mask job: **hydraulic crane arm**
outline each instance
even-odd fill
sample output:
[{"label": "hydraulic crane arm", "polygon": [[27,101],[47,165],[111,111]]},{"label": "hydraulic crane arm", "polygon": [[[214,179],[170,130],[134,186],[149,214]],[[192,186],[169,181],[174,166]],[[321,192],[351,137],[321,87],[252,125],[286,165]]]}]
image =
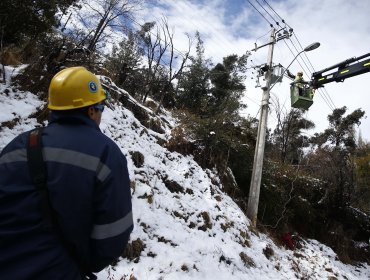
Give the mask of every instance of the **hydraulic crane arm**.
[{"label": "hydraulic crane arm", "polygon": [[[359,57],[354,57],[346,60],[342,62],[314,73],[313,72],[310,84],[314,89],[321,87],[325,84],[335,81],[337,82],[341,82],[348,78],[359,75],[365,73],[370,72],[370,53],[369,53]],[[337,69],[335,71],[330,73],[326,74],[325,73],[333,69]]]}]

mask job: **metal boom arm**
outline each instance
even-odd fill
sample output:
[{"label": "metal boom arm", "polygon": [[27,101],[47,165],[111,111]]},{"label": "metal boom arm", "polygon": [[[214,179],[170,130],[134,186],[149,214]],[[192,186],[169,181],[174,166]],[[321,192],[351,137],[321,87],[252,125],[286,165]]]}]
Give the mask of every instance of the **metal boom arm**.
[{"label": "metal boom arm", "polygon": [[[314,73],[313,72],[310,84],[311,84],[313,88],[317,88],[321,87],[325,84],[335,81],[337,82],[341,82],[348,78],[369,72],[370,72],[370,53],[369,53],[359,57],[354,57],[346,60],[342,62]],[[337,70],[328,74],[322,74],[329,71],[336,68]]]}]

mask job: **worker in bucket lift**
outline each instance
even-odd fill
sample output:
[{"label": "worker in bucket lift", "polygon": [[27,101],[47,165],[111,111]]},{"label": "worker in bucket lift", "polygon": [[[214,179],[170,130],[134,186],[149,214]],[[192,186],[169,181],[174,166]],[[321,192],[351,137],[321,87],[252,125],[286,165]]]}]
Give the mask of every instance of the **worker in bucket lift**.
[{"label": "worker in bucket lift", "polygon": [[298,88],[298,92],[300,96],[303,96],[304,94],[304,85],[308,83],[305,80],[304,82],[303,76],[303,72],[301,71],[299,71],[296,76],[294,80],[294,86],[295,84]]}]

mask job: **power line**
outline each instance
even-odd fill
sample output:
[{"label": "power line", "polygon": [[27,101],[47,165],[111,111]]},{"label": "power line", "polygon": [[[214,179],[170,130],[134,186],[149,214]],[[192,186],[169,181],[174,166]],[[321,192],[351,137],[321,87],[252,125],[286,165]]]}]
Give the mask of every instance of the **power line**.
[{"label": "power line", "polygon": [[[336,107],[333,101],[328,93],[324,87],[323,93],[322,91],[321,93],[330,104],[331,111],[332,109],[333,111]],[[315,70],[307,55],[305,54],[306,57],[313,70],[314,72]],[[309,70],[309,68],[305,62],[303,58],[299,58],[302,60],[309,71],[310,75],[313,73]],[[294,34],[295,37],[302,50],[303,50],[303,48],[301,44],[298,39],[298,37]],[[297,51],[299,50],[295,47],[295,46],[292,40],[290,39],[291,42]],[[305,73],[307,74],[306,71]]]},{"label": "power line", "polygon": [[271,29],[266,33],[264,34],[257,38],[256,38],[255,42],[257,43],[257,39],[258,41],[259,39],[264,37],[270,34],[271,33]]},{"label": "power line", "polygon": [[[323,93],[321,94],[326,95],[326,97],[331,104],[334,108],[335,109],[336,107],[334,103],[326,89],[327,88],[323,88]],[[316,71],[314,67],[308,57],[306,53],[304,51],[304,54],[307,59],[309,63],[312,68],[313,72],[317,72]],[[296,37],[295,31],[293,34],[294,36],[301,48],[303,51],[303,48],[297,36]]]},{"label": "power line", "polygon": [[274,17],[263,7],[263,4],[262,6],[258,0],[255,0],[262,9],[269,15],[276,24],[277,25],[279,26],[278,20],[277,22]]},{"label": "power line", "polygon": [[[231,49],[235,46],[234,45],[230,40],[225,39],[225,37],[221,35],[219,35],[220,33],[217,29],[213,28],[214,24],[215,23],[211,22],[205,24],[209,27],[207,28],[208,32],[211,28],[212,32],[214,29],[213,36],[208,37],[207,39],[208,43],[210,41],[214,42],[214,44],[223,49]],[[194,23],[192,20],[187,21],[187,23],[190,23],[197,30],[198,28]],[[173,5],[177,12],[178,11],[182,8],[177,5]],[[184,5],[188,6],[186,7],[191,7],[191,5],[185,3]],[[141,26],[141,25],[133,20],[137,25]],[[180,16],[179,20],[183,20]],[[272,26],[270,22],[268,20],[268,23]],[[257,8],[256,10],[259,12]],[[152,33],[154,36],[156,35]],[[158,21],[157,19],[154,20]],[[263,16],[261,13],[260,14]]]},{"label": "power line", "polygon": [[245,97],[251,101],[255,104],[259,106],[260,104],[256,101],[249,97],[245,95],[243,96]]},{"label": "power line", "polygon": [[[331,105],[328,104],[329,108],[332,108],[332,106],[336,107],[330,96],[326,90],[325,87],[323,91],[324,92],[321,92],[325,99],[328,103],[331,103]],[[287,26],[291,28],[284,20],[272,7],[266,0],[263,0],[274,13],[281,19],[283,23],[287,24]],[[315,70],[315,68],[313,66],[306,53],[304,53],[304,55],[313,70],[314,72]],[[303,49],[303,48],[298,38],[295,33],[294,31],[293,34],[294,37],[297,41],[301,49],[302,51]],[[301,59],[307,68],[311,75],[310,69],[305,62],[303,58],[298,58]],[[298,50],[291,39],[289,37],[289,39],[294,47],[295,47],[296,51],[299,52]],[[299,63],[299,59],[297,62],[298,62],[302,69],[303,69],[303,66]],[[294,55],[290,48],[289,48],[293,55]],[[305,71],[306,75],[308,74]]]},{"label": "power line", "polygon": [[[295,33],[294,31],[293,34],[294,37],[298,43],[301,49],[302,51],[303,49],[303,48],[298,38]],[[315,70],[306,53],[305,51],[304,54],[310,65],[313,71],[314,73],[315,71]]]},{"label": "power line", "polygon": [[329,96],[325,94],[327,93],[325,92],[320,89],[318,89],[318,92],[322,95],[320,95],[323,99],[330,109],[331,110],[333,111],[336,107],[334,103],[333,104],[332,100],[327,97]]},{"label": "power line", "polygon": [[[318,92],[320,96],[324,101],[329,108],[329,109],[333,111],[336,107],[333,101],[328,93],[325,88],[321,89],[321,87],[318,91]],[[292,32],[294,37],[298,43],[301,49],[301,50],[298,50],[291,38],[289,38],[290,41],[293,46],[298,53],[296,55],[285,41],[286,45],[294,57],[299,54],[303,49],[304,50],[298,38],[295,33],[296,32]],[[304,64],[309,73],[309,77],[312,73],[311,68],[315,73],[315,69],[308,57],[306,53],[305,52],[304,56],[308,62],[309,66],[308,66],[303,57],[299,57],[299,58]],[[292,30],[293,30],[284,20],[272,7],[266,0],[263,0],[267,5],[281,20],[287,26]],[[267,20],[255,6],[249,1],[248,1],[252,6],[270,25],[272,27],[271,23]],[[263,9],[270,17],[274,19],[266,10],[257,0],[255,0]],[[305,69],[299,61],[298,59],[297,61],[298,63],[307,75],[307,73]],[[282,111],[285,106],[285,101],[283,105],[281,108]],[[278,21],[276,24],[279,25]]]},{"label": "power line", "polygon": [[[331,110],[334,110],[336,107],[329,94],[325,91],[320,92],[321,95],[324,100],[328,106]],[[300,58],[303,62],[306,68],[307,69],[305,69],[299,61],[300,60],[297,60],[298,64],[302,67],[301,68],[307,76],[310,76],[312,73],[306,63],[304,59],[300,57]],[[289,39],[295,49],[298,53],[300,52],[291,39]],[[284,41],[286,44],[288,48],[294,56],[295,56],[294,52],[292,50],[286,42]],[[302,49],[303,51],[303,49],[300,43],[299,43]],[[307,56],[308,62],[309,60]],[[307,71],[305,70],[308,70],[308,74]]]},{"label": "power line", "polygon": [[270,27],[274,27],[273,26],[261,12],[248,0],[247,0],[252,7],[267,21],[269,23]]},{"label": "power line", "polygon": [[[324,101],[327,105],[332,111],[335,109],[335,105],[334,104],[330,98],[331,97],[326,96],[324,92],[319,91],[320,95],[323,99]],[[300,66],[307,76],[310,76],[310,74],[308,75],[306,71],[302,65],[301,65],[299,61],[297,61]],[[294,52],[292,50],[286,42],[284,41],[286,44],[286,45],[293,55],[294,56],[295,56]],[[307,68],[307,65],[306,66]]]},{"label": "power line", "polygon": [[[293,51],[289,46],[285,40],[284,41],[284,42],[291,53],[292,53],[293,57],[297,56],[296,55]],[[302,65],[299,61],[298,59],[296,60],[298,64],[299,64],[301,68],[305,73],[307,76],[307,73],[303,66]]]},{"label": "power line", "polygon": [[329,94],[325,87],[322,88],[322,89],[325,93],[326,95],[329,99],[335,110],[336,106],[332,99],[331,99]]},{"label": "power line", "polygon": [[282,23],[285,23],[284,19],[282,18],[281,17],[270,5],[267,1],[263,0],[274,13],[281,19]]},{"label": "power line", "polygon": [[[302,61],[305,66],[307,71],[308,71],[308,75],[307,72],[303,69],[306,75],[310,76],[311,74],[310,68],[308,67],[306,62],[305,61],[302,57],[298,57],[298,62],[300,58],[301,62]],[[296,47],[294,43],[291,39],[290,37],[289,40],[298,54],[299,53],[302,51],[300,50]],[[301,64],[299,65],[303,68]]]},{"label": "power line", "polygon": [[[327,92],[325,88],[324,89],[324,90],[319,89],[320,96],[324,101],[329,108],[333,111],[336,107],[330,96]],[[307,76],[311,76],[312,72],[310,68],[302,57],[297,58],[297,62],[300,66]],[[302,50],[303,50],[303,48],[298,38],[295,34],[295,32],[293,32],[293,34],[299,45],[301,49],[301,50],[299,50],[291,39],[290,37],[289,40],[296,51],[298,53]],[[282,21],[284,23],[290,28],[292,29],[283,19],[272,7],[266,0],[263,0],[268,6]],[[260,11],[248,0],[248,1],[257,12],[269,23],[272,28],[273,26]],[[259,0],[255,0],[271,18],[275,21],[275,20],[258,1]],[[285,43],[288,48],[294,57],[297,55],[294,52],[284,40]],[[305,56],[312,69],[314,70],[314,68],[307,55],[305,53]],[[300,60],[302,61],[305,66],[304,68],[300,62]]]}]

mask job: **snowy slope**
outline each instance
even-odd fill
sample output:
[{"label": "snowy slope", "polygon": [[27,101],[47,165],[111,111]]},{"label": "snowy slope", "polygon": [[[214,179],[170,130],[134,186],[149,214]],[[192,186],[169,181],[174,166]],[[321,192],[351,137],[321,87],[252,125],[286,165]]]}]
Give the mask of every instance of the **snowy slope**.
[{"label": "snowy slope", "polygon": [[[251,229],[248,220],[232,199],[223,193],[217,175],[211,170],[204,170],[190,157],[168,151],[163,143],[170,137],[171,128],[176,122],[169,114],[161,116],[167,120],[167,125],[163,125],[164,133],[155,132],[142,125],[132,112],[120,105],[116,104],[114,110],[105,109],[101,126],[102,131],[117,143],[128,160],[132,189],[133,210],[135,227],[131,237],[130,251],[115,266],[111,266],[98,274],[98,279],[150,279],[370,279],[370,266],[363,264],[356,266],[345,265],[337,260],[335,253],[329,248],[313,240],[306,240],[302,249],[291,251],[277,245],[267,236]],[[31,129],[37,122],[29,116],[35,113],[44,103],[31,93],[25,92],[13,92],[8,85],[0,84],[0,124],[11,123],[10,127],[0,127],[0,150],[20,132]],[[7,76],[18,71],[7,67]],[[150,108],[143,108],[149,112]]]}]

